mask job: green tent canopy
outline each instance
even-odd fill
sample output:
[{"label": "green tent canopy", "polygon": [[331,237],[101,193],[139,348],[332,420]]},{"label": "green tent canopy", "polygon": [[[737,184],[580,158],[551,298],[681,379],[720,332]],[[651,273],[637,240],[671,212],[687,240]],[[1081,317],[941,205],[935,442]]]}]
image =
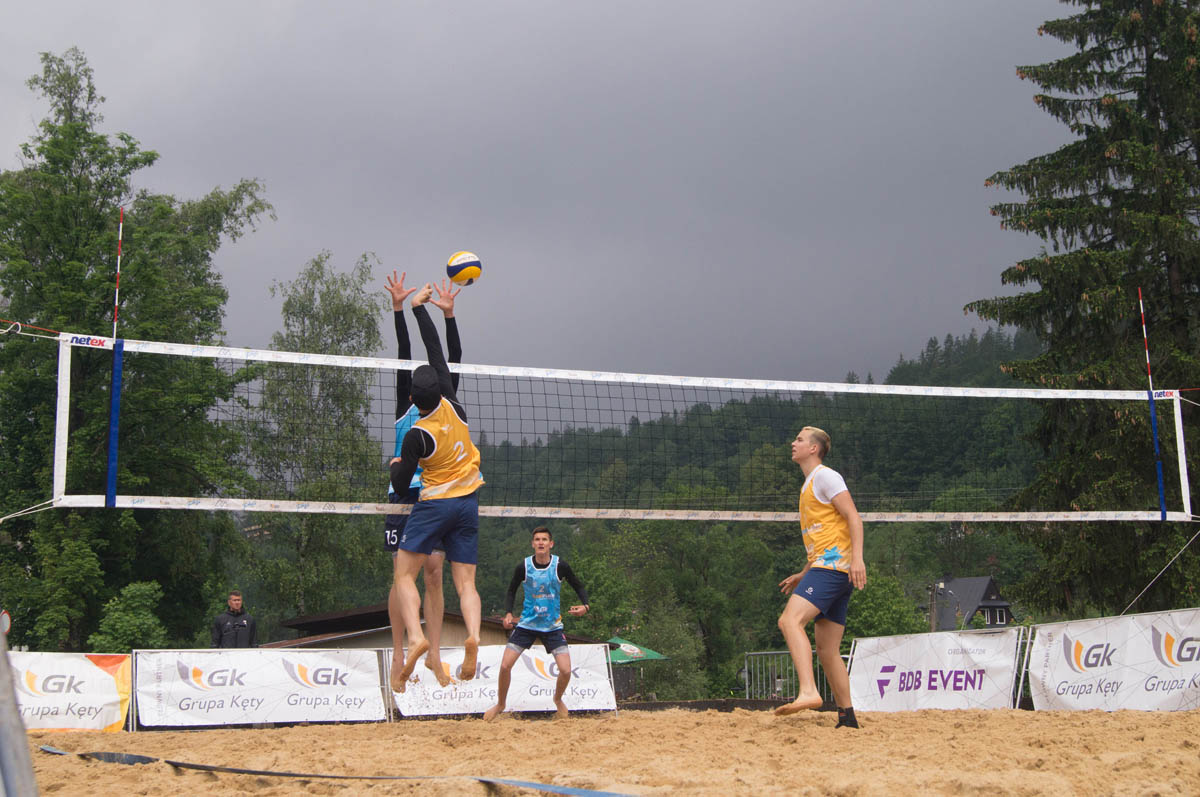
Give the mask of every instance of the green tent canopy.
[{"label": "green tent canopy", "polygon": [[612,664],[619,664],[651,660],[664,660],[668,658],[660,653],[618,637],[613,637],[607,642],[620,646],[615,649],[609,648],[609,658]]}]

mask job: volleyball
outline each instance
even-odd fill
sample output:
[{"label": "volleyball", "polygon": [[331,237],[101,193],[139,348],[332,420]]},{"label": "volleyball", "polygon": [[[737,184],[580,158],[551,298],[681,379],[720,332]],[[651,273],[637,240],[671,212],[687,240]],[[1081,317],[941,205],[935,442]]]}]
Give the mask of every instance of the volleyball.
[{"label": "volleyball", "polygon": [[482,269],[480,259],[476,254],[466,251],[460,251],[453,254],[449,259],[447,265],[447,274],[454,283],[461,285],[470,285],[480,278]]}]

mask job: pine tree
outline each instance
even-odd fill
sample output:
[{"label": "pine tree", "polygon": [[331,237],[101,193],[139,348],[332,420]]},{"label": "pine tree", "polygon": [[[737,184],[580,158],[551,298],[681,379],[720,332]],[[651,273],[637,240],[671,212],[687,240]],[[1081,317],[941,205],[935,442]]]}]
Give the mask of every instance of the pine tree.
[{"label": "pine tree", "polygon": [[[1075,139],[1059,149],[997,173],[985,182],[1024,195],[1024,201],[1003,202],[991,208],[1003,227],[1042,238],[1042,251],[1003,271],[1002,282],[1027,288],[1017,295],[981,300],[966,306],[986,318],[1032,330],[1045,346],[1041,355],[1009,366],[1019,380],[1054,388],[1145,389],[1146,379],[1136,292],[1144,290],[1156,387],[1184,387],[1200,385],[1200,231],[1197,227],[1200,196],[1200,3],[1190,0],[1063,0],[1079,12],[1044,24],[1038,31],[1072,45],[1076,52],[1046,64],[1018,67],[1017,76],[1040,87],[1033,101],[1069,128]],[[1036,435],[1047,456],[1035,489],[1038,504],[1073,509],[1158,509],[1149,406],[1083,404],[1064,407],[1057,402],[1042,416]],[[1029,530],[1048,558],[1044,569],[1030,578],[1030,597],[1046,609],[1070,610],[1088,605],[1104,610],[1122,609],[1190,537],[1183,525],[1151,523]],[[1194,557],[1176,563],[1136,607],[1144,610],[1195,604],[1200,568]],[[1169,423],[1160,424],[1168,475],[1174,443]],[[1178,480],[1166,479],[1167,505],[1179,506]],[[1194,429],[1200,413],[1185,411],[1185,426]],[[1194,473],[1200,459],[1194,446],[1189,467]]]}]

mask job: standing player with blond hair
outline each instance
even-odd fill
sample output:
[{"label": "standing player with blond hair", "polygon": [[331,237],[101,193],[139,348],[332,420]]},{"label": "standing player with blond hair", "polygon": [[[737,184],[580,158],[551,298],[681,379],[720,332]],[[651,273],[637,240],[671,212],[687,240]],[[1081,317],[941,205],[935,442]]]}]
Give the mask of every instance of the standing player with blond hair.
[{"label": "standing player with blond hair", "polygon": [[791,446],[792,460],[800,466],[805,476],[799,500],[799,514],[808,562],[804,569],[780,582],[781,592],[792,593],[778,623],[787,643],[799,681],[799,694],[793,702],[775,709],[778,716],[821,707],[823,701],[816,688],[812,664],[812,650],[804,627],[813,622],[818,656],[834,693],[839,715],[837,727],[858,727],[851,701],[848,673],[840,651],[850,596],[855,588],[862,589],[866,583],[866,570],[863,557],[863,524],[842,476],[822,463],[831,446],[830,436],[819,428],[806,426],[797,435]]}]

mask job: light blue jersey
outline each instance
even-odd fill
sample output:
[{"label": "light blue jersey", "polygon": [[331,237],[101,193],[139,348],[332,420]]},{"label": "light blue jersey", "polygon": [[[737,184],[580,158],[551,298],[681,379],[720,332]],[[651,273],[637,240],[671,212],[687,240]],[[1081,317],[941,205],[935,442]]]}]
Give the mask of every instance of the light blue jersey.
[{"label": "light blue jersey", "polygon": [[561,585],[558,575],[558,556],[551,555],[550,564],[544,568],[539,568],[534,565],[533,555],[525,558],[524,605],[518,626],[531,630],[544,632],[558,630],[563,628],[560,603]]},{"label": "light blue jersey", "polygon": [[[405,414],[401,415],[395,422],[395,445],[393,457],[397,458],[401,457],[402,442],[406,434],[420,417],[419,411],[415,405],[411,405]],[[418,465],[410,483],[410,489],[415,488],[419,490],[422,486],[422,468]],[[394,494],[394,489],[389,480],[388,489],[388,495]]]}]

